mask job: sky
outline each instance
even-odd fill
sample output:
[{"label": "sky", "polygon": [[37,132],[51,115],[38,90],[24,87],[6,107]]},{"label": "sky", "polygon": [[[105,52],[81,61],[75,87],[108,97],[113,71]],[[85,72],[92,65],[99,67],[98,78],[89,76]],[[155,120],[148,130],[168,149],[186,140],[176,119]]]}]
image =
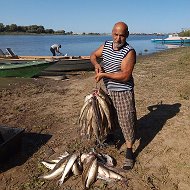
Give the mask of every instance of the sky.
[{"label": "sky", "polygon": [[168,33],[179,32],[183,29],[190,29],[190,0],[7,0],[0,0],[0,22],[5,25],[16,24],[17,26],[40,25],[44,26],[46,29],[61,30],[65,30],[66,32],[83,33],[95,32],[100,33],[110,33],[114,24],[119,21],[127,23],[130,33]]}]

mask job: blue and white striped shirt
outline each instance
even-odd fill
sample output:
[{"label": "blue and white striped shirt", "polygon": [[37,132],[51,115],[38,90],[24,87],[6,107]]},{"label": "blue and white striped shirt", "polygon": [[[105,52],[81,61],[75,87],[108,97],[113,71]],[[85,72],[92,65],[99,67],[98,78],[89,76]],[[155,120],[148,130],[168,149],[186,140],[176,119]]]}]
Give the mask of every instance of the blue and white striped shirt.
[{"label": "blue and white striped shirt", "polygon": [[[103,62],[102,64],[103,68],[106,73],[112,73],[121,71],[121,63],[124,58],[125,58],[129,51],[133,50],[133,46],[132,48],[127,42],[120,50],[114,50],[113,47],[113,41],[106,41],[104,45],[103,52],[102,51]],[[117,81],[112,79],[106,78],[103,79],[105,84],[106,88],[111,91],[121,91],[132,90],[134,86],[134,81],[132,75],[131,78],[126,82]]]}]

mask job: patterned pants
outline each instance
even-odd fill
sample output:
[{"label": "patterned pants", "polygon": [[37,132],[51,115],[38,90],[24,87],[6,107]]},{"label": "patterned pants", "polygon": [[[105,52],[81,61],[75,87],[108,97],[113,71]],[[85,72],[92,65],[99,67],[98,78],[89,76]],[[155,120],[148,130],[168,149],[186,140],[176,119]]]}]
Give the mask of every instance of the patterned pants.
[{"label": "patterned pants", "polygon": [[109,94],[114,106],[117,113],[118,121],[123,134],[126,141],[131,142],[133,143],[135,139],[135,133],[136,121],[137,121],[135,105],[134,92],[132,91],[120,91],[122,92],[114,91],[109,91]]}]

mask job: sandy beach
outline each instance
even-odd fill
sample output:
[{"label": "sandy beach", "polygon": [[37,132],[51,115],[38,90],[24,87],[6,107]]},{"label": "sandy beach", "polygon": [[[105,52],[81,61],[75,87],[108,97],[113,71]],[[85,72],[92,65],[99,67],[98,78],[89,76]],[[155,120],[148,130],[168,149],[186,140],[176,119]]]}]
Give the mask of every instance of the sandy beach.
[{"label": "sandy beach", "polygon": [[[171,49],[149,55],[138,57],[134,71],[136,104],[138,120],[137,140],[135,141],[134,151],[136,155],[136,163],[134,167],[131,171],[125,172],[119,170],[122,166],[124,160],[125,146],[118,147],[110,146],[106,148],[96,150],[103,153],[107,153],[116,159],[117,163],[116,168],[122,175],[128,179],[128,186],[120,181],[107,183],[102,180],[98,180],[92,185],[91,189],[136,190],[190,190],[190,149],[189,145],[190,125],[190,47]],[[78,121],[79,114],[83,104],[84,97],[95,89],[94,71],[81,71],[67,74],[67,79],[58,81],[50,79],[38,78],[35,79],[10,81],[6,80],[6,85],[1,85],[0,92],[0,125],[5,126],[24,128],[25,132],[23,136],[21,151],[3,164],[0,164],[0,189],[3,190],[40,190],[51,190],[55,189],[74,190],[82,190],[81,176],[70,176],[61,187],[58,184],[58,179],[46,180],[38,179],[38,177],[48,171],[40,162],[46,160],[55,159],[65,151],[72,152],[78,150],[83,152],[91,150],[93,144],[80,137]],[[101,82],[100,86],[104,86]]]}]

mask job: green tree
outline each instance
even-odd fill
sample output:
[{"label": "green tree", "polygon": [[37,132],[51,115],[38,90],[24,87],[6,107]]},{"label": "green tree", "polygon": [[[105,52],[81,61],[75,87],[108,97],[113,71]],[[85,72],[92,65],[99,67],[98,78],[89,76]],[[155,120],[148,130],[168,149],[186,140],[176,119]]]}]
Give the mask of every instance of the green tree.
[{"label": "green tree", "polygon": [[45,33],[45,30],[43,26],[38,26],[37,31],[35,32],[40,33]]},{"label": "green tree", "polygon": [[183,36],[189,37],[190,35],[190,30],[185,30],[187,31],[183,31],[179,33],[179,37],[180,36],[184,37]]},{"label": "green tree", "polygon": [[53,34],[54,32],[54,30],[52,29],[45,29],[45,33]]},{"label": "green tree", "polygon": [[9,27],[9,31],[13,32],[17,32],[17,25],[15,24],[11,24]]},{"label": "green tree", "polygon": [[5,28],[3,23],[0,23],[0,32],[4,32]]}]

